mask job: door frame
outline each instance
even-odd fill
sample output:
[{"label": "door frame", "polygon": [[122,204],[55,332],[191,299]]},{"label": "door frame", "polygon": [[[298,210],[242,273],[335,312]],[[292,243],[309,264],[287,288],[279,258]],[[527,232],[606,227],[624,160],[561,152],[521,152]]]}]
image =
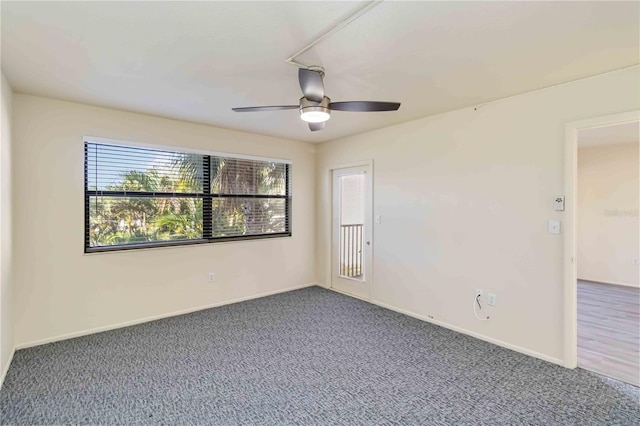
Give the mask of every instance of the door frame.
[{"label": "door frame", "polygon": [[329,225],[327,231],[328,242],[325,254],[325,276],[328,281],[328,288],[341,293],[346,294],[333,287],[333,273],[332,275],[334,261],[333,256],[333,241],[334,237],[333,222],[334,205],[333,182],[333,174],[335,170],[357,167],[368,167],[369,171],[367,178],[367,183],[369,188],[370,206],[369,213],[365,213],[370,227],[370,237],[371,245],[367,247],[371,252],[371,265],[367,265],[367,272],[368,298],[362,298],[349,294],[349,296],[359,298],[368,301],[373,300],[374,286],[374,273],[373,269],[374,261],[374,240],[375,242],[373,221],[374,213],[374,164],[373,159],[369,159],[328,166],[328,184],[330,200],[329,207]]},{"label": "door frame", "polygon": [[578,164],[578,131],[589,128],[594,128],[636,121],[640,121],[640,110],[634,110],[621,113],[590,118],[566,123],[565,128],[565,198],[564,253],[564,366],[573,369],[578,366],[577,353],[577,281],[576,248],[577,244],[576,225],[577,176]]}]

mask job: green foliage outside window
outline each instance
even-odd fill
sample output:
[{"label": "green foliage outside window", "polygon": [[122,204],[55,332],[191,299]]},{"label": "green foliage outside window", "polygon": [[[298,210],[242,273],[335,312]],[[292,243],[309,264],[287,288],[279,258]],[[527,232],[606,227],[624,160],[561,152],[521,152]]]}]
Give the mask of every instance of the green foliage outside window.
[{"label": "green foliage outside window", "polygon": [[[134,148],[104,146],[89,143],[86,156],[87,168],[88,234],[89,249],[147,243],[170,242],[261,235],[288,232],[287,183],[288,165],[283,163],[214,156],[207,157],[209,169],[207,174],[202,154],[172,153]],[[208,219],[212,230],[208,236],[203,228]],[[207,185],[211,189],[207,195],[203,192]],[[208,218],[202,217],[207,211],[211,212]],[[208,174],[209,182],[203,182]]]}]

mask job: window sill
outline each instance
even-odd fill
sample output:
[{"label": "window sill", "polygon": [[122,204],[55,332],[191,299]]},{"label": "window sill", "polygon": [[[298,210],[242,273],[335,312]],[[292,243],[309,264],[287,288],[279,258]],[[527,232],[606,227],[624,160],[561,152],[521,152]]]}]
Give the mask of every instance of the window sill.
[{"label": "window sill", "polygon": [[195,240],[175,242],[162,242],[156,243],[134,244],[123,246],[103,247],[91,248],[89,249],[85,248],[84,255],[92,255],[110,253],[116,253],[145,251],[163,249],[172,249],[185,247],[204,246],[209,246],[220,244],[227,244],[229,243],[266,241],[279,238],[291,238],[293,233],[278,233],[276,234],[271,234],[251,236],[229,237],[217,238],[209,240]]}]

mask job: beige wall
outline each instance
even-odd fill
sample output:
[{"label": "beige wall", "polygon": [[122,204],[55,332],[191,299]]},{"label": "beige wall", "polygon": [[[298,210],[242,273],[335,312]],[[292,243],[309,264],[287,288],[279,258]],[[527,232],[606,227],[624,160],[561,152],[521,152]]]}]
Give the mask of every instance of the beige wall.
[{"label": "beige wall", "polygon": [[638,143],[630,143],[580,148],[578,152],[577,262],[578,278],[586,280],[640,287],[638,265],[633,264],[632,259],[639,259],[640,243],[640,221],[638,216],[640,187],[639,182],[639,154]]},{"label": "beige wall", "polygon": [[[374,264],[372,297],[374,301],[519,350],[556,362],[563,359],[563,236],[547,234],[546,229],[548,219],[564,220],[563,213],[553,211],[553,198],[564,192],[565,123],[580,119],[640,109],[638,66],[490,103],[477,109],[467,108],[325,143],[319,147],[317,162],[318,204],[318,280],[329,285],[331,204],[329,170],[331,166],[369,159],[374,161],[374,215],[381,215],[382,223],[374,226],[373,247]],[[490,309],[491,320],[482,322],[474,318],[472,303],[476,287],[497,294],[497,306]]]},{"label": "beige wall", "polygon": [[1,99],[0,148],[0,386],[1,386],[14,349],[13,291],[12,274],[13,258],[12,241],[12,164],[11,158],[12,154],[12,105],[13,91],[2,73],[0,95]]},{"label": "beige wall", "polygon": [[[329,283],[330,166],[368,159],[374,159],[374,212],[383,218],[374,229],[374,301],[555,362],[563,358],[562,236],[546,234],[547,219],[563,219],[563,213],[552,211],[553,198],[564,191],[564,126],[565,122],[640,108],[638,71],[636,67],[486,104],[477,110],[468,108],[322,144],[317,149],[313,145],[96,107],[18,94],[14,94],[13,145],[14,235],[21,235],[14,242],[15,343],[21,346],[149,318],[313,283],[318,276],[325,285]],[[294,162],[293,238],[89,255],[83,255],[83,162],[82,137],[87,135],[162,145],[290,159]],[[491,321],[476,322],[471,307],[475,287],[498,295]],[[206,283],[207,271],[216,272],[217,284]]]},{"label": "beige wall", "polygon": [[[15,241],[15,294],[16,345],[21,346],[95,329],[287,289],[315,282],[315,189],[314,185],[315,147],[304,143],[231,131],[195,124],[19,94],[14,94],[14,163]],[[161,145],[288,159],[293,160],[293,237],[170,248],[83,255],[83,136],[93,136]],[[209,270],[216,273],[216,284],[206,283]]]}]

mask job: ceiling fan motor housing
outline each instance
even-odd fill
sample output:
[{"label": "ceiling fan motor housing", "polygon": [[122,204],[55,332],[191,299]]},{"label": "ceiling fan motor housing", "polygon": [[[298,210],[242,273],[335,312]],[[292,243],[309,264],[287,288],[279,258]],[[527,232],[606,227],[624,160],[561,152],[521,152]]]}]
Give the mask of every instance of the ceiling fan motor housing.
[{"label": "ceiling fan motor housing", "polygon": [[323,122],[329,119],[331,114],[330,105],[331,99],[325,96],[320,102],[310,100],[304,97],[300,98],[300,109],[301,119],[308,122]]}]

